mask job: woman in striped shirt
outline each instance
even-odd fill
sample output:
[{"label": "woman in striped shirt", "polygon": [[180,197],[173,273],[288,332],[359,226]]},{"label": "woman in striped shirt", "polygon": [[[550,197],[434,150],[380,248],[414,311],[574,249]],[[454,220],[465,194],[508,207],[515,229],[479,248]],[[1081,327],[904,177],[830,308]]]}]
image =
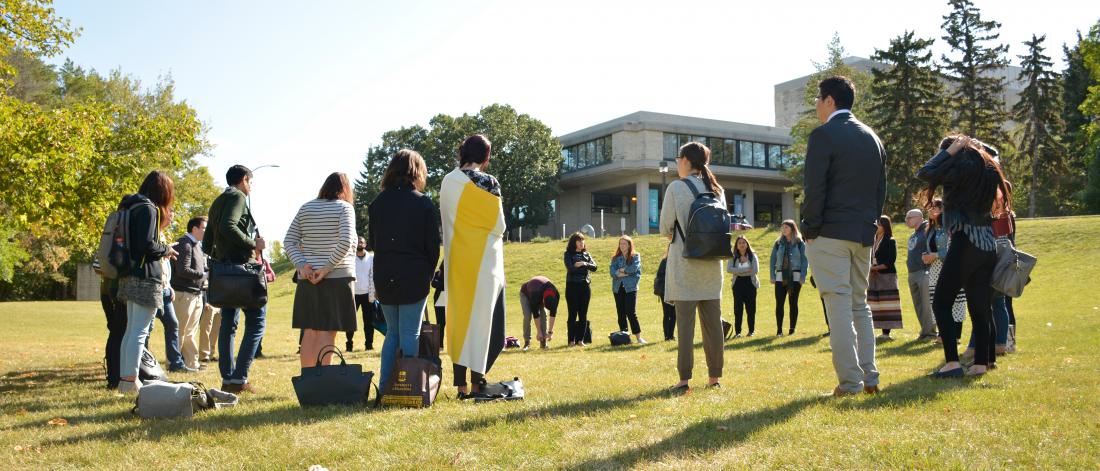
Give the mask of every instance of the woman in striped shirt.
[{"label": "woman in striped shirt", "polygon": [[[354,288],[355,275],[354,252],[357,239],[353,206],[353,193],[347,177],[344,173],[337,172],[328,176],[320,190],[317,198],[306,203],[301,207],[291,223],[285,238],[285,252],[298,269],[293,312],[293,328],[304,330],[300,351],[301,367],[315,367],[320,351],[326,346],[333,345],[338,331],[356,331]],[[320,361],[325,365],[329,364],[330,354],[326,354]]]}]

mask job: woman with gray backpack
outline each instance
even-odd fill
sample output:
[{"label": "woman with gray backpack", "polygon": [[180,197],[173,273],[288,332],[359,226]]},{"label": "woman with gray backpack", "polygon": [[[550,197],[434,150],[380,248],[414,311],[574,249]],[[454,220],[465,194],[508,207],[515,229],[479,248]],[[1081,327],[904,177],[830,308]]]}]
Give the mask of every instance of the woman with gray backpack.
[{"label": "woman with gray backpack", "polygon": [[[723,263],[721,258],[701,255],[698,250],[717,249],[729,254],[731,249],[728,232],[729,214],[725,213],[725,248],[713,243],[708,247],[695,241],[713,241],[694,232],[693,219],[701,214],[720,219],[726,205],[724,192],[709,166],[711,150],[699,142],[690,142],[680,147],[676,159],[677,171],[682,180],[674,181],[668,186],[660,216],[660,233],[671,240],[666,263],[665,300],[675,304],[678,336],[678,356],[677,365],[680,381],[670,388],[671,393],[684,393],[688,391],[693,368],[695,320],[697,312],[701,327],[708,371],[707,388],[717,388],[722,375],[724,339],[721,317],[721,299],[723,287]],[[700,203],[711,205],[711,211],[701,207]],[[720,205],[721,211],[713,210]],[[722,236],[716,232],[711,235]]]},{"label": "woman with gray backpack", "polygon": [[121,343],[119,393],[137,393],[142,386],[138,376],[139,364],[153,318],[158,309],[164,308],[164,289],[168,283],[168,271],[165,266],[168,259],[173,259],[178,253],[164,241],[161,233],[171,222],[171,210],[174,200],[174,184],[165,172],[153,171],[147,175],[137,193],[124,198],[119,208],[128,211],[125,239],[125,255],[129,262],[119,267],[118,298],[126,303],[127,327]]}]

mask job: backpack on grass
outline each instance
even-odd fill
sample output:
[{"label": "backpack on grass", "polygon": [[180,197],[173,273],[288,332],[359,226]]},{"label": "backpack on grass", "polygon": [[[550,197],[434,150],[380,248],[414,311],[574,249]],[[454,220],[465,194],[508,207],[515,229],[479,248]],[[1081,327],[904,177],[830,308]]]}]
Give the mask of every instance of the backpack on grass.
[{"label": "backpack on grass", "polygon": [[675,224],[675,228],[684,244],[682,256],[689,259],[724,260],[733,258],[730,229],[732,220],[727,209],[712,191],[700,192],[689,178],[684,178],[680,180],[686,184],[694,196],[690,209],[686,233],[678,220]]}]

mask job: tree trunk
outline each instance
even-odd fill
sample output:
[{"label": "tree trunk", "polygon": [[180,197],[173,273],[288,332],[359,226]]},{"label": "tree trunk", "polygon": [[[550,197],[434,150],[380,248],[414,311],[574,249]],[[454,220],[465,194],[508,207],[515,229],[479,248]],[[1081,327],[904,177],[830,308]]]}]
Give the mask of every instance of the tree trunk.
[{"label": "tree trunk", "polygon": [[1039,156],[1037,151],[1038,145],[1038,124],[1034,123],[1033,128],[1034,135],[1029,146],[1029,152],[1031,159],[1031,171],[1032,175],[1030,184],[1028,210],[1028,217],[1033,219],[1036,215],[1036,194],[1038,187],[1038,183],[1039,177],[1038,173],[1039,163]]}]

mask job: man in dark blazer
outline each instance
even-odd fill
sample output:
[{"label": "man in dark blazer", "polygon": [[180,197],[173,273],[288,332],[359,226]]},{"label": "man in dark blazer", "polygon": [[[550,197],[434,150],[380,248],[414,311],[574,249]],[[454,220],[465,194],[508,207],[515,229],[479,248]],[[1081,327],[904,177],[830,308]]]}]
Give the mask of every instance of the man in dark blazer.
[{"label": "man in dark blazer", "polygon": [[187,224],[187,233],[179,239],[176,248],[179,255],[172,263],[171,285],[176,294],[173,304],[179,323],[179,342],[185,369],[196,370],[200,367],[199,360],[198,327],[204,305],[202,289],[206,276],[205,256],[200,245],[206,231],[207,217],[199,216],[190,219]]},{"label": "man in dark blazer", "polygon": [[851,111],[855,98],[855,87],[847,77],[836,76],[820,81],[816,107],[817,117],[823,124],[812,131],[808,140],[804,171],[805,185],[801,229],[808,245],[807,253],[819,291],[824,301],[831,331],[830,339],[834,366],[840,384],[832,392],[836,396],[856,394],[862,391],[870,394],[878,391],[879,375],[875,362],[875,342],[870,308],[867,303],[868,278],[876,220],[882,213],[886,191],[886,151],[874,131],[854,117]]}]

